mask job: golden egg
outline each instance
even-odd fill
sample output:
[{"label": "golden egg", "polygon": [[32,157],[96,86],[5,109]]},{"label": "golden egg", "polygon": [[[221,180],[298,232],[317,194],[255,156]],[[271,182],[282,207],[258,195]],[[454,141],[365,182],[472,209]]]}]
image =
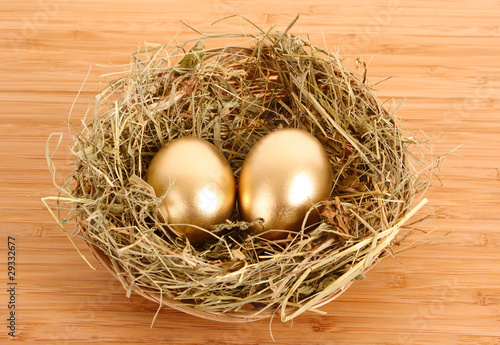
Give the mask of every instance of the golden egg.
[{"label": "golden egg", "polygon": [[[330,195],[333,177],[327,152],[316,137],[303,130],[294,128],[287,128],[274,131],[260,139],[250,151],[244,162],[240,173],[238,197],[240,214],[244,220],[249,222],[259,218],[264,218],[263,226],[255,226],[251,228],[252,232],[272,240],[286,237],[289,231],[299,231],[307,212],[315,203],[328,199]],[[319,212],[314,211],[309,214],[307,226],[315,223],[320,219]]]},{"label": "golden egg", "polygon": [[194,137],[183,137],[173,140],[160,150],[153,158],[147,170],[146,182],[154,188],[155,194],[159,197],[165,196],[159,210],[159,215],[162,220],[170,225],[178,232],[186,236],[191,243],[200,243],[212,237],[209,233],[192,226],[193,225],[210,231],[212,225],[223,223],[227,219],[231,218],[234,209],[236,190],[236,185],[231,167],[221,152],[213,145],[202,139]]}]

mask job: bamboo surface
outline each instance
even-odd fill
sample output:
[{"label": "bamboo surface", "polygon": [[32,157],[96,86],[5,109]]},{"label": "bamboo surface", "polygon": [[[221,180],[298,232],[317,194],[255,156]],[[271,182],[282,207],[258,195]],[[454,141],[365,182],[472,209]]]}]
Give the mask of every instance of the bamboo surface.
[{"label": "bamboo surface", "polygon": [[[354,1],[248,1],[236,0],[182,1],[110,1],[0,1],[0,235],[0,344],[10,340],[40,344],[87,344],[91,343],[154,344],[465,344],[500,345],[500,104],[500,3],[496,1],[404,1],[400,0]],[[282,323],[279,319],[233,324],[205,320],[171,309],[163,308],[150,329],[157,307],[154,303],[134,294],[128,300],[121,285],[97,262],[83,242],[76,241],[97,270],[92,270],[80,257],[41,203],[40,197],[54,194],[45,159],[45,144],[51,132],[68,132],[68,119],[71,108],[71,123],[78,127],[91,96],[99,90],[100,75],[119,70],[141,42],[168,43],[176,33],[179,43],[198,35],[179,22],[184,21],[205,33],[252,31],[248,24],[236,18],[211,26],[211,21],[239,12],[266,29],[273,25],[284,30],[298,12],[302,15],[290,33],[306,35],[316,44],[333,50],[338,48],[351,67],[358,56],[369,63],[368,77],[373,82],[393,77],[378,85],[377,95],[383,100],[405,101],[398,113],[406,127],[413,131],[422,130],[433,139],[432,146],[436,155],[446,153],[460,145],[459,155],[447,156],[441,170],[441,181],[436,178],[426,195],[433,215],[422,227],[436,237],[451,231],[450,235],[432,243],[383,260],[369,272],[365,280],[356,282],[336,300],[322,307],[326,314],[305,313],[290,323]],[[7,236],[16,238],[16,338],[8,337]],[[60,179],[71,170],[70,140],[66,137],[55,157]],[[422,210],[418,216],[428,215],[430,210]]]}]

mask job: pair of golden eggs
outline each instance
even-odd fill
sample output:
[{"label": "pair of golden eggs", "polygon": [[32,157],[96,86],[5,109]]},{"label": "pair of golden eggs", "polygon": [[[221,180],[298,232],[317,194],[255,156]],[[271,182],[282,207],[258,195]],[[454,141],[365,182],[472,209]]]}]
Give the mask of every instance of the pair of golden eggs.
[{"label": "pair of golden eggs", "polygon": [[[238,200],[240,215],[244,221],[251,222],[260,217],[264,220],[262,224],[253,226],[250,231],[269,239],[278,239],[286,236],[289,231],[299,231],[303,225],[307,226],[319,221],[319,212],[310,212],[307,222],[303,224],[304,217],[314,204],[329,197],[332,183],[332,173],[328,156],[322,145],[314,136],[303,130],[292,128],[287,128],[274,131],[260,139],[249,152],[241,168],[238,186]],[[159,210],[160,218],[171,226],[173,230],[187,237],[191,243],[199,243],[211,238],[210,230],[213,225],[223,223],[233,215],[236,197],[236,184],[233,172],[228,162],[220,151],[213,145],[202,139],[194,137],[183,137],[173,140],[159,151],[152,160],[147,172],[146,180],[154,189],[156,195],[164,198]]]}]

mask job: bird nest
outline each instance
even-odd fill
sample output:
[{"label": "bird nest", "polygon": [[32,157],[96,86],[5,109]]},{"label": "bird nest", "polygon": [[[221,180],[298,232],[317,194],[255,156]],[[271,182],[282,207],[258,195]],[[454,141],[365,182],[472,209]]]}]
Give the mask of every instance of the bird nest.
[{"label": "bird nest", "polygon": [[[390,253],[403,225],[427,200],[420,198],[429,183],[429,159],[422,149],[425,144],[404,130],[395,116],[396,109],[389,110],[376,96],[366,78],[366,66],[358,59],[359,73],[347,70],[338,54],[327,51],[285,31],[265,30],[255,27],[255,34],[204,35],[180,44],[145,44],[133,55],[128,69],[107,83],[95,97],[90,111],[73,137],[74,170],[63,183],[56,183],[59,195],[42,199],[46,206],[85,259],[73,240],[75,236],[84,240],[99,260],[122,284],[128,296],[135,292],[147,298],[197,316],[222,321],[249,321],[279,315],[283,321],[291,320],[305,311],[322,312],[317,308],[334,299],[383,257]],[[272,131],[287,127],[300,128],[314,135],[326,149],[334,174],[332,195],[310,208],[321,210],[321,221],[313,227],[289,234],[287,238],[273,241],[262,238],[247,231],[254,223],[242,222],[237,207],[231,219],[210,229],[213,238],[200,245],[192,245],[185,239],[177,236],[159,219],[157,210],[162,201],[145,181],[146,168],[157,151],[172,140],[184,136],[200,137],[215,145],[229,161],[237,181],[242,164],[248,152],[259,139]],[[210,43],[222,38],[236,36],[240,43],[210,48]],[[49,168],[54,180],[55,169],[48,152]],[[74,232],[67,231],[65,227],[70,220],[74,220]],[[70,209],[64,218],[61,211]]]}]

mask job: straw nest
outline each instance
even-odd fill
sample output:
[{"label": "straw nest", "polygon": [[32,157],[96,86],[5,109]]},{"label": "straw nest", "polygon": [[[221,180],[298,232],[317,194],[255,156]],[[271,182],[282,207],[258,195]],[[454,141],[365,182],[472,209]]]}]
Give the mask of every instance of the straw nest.
[{"label": "straw nest", "polygon": [[[366,80],[366,66],[360,63],[360,74],[345,69],[339,55],[319,48],[307,40],[272,29],[268,31],[255,27],[256,34],[203,35],[182,44],[144,45],[132,57],[130,67],[121,76],[116,76],[96,95],[92,108],[73,137],[74,170],[64,183],[57,184],[58,196],[44,198],[44,202],[63,229],[68,221],[75,220],[75,230],[68,234],[71,241],[75,235],[85,240],[99,260],[121,281],[128,295],[135,292],[155,301],[198,316],[224,321],[247,321],[279,315],[283,321],[290,320],[307,310],[322,313],[316,308],[336,298],[354,281],[363,278],[365,272],[390,251],[402,226],[427,200],[416,202],[429,184],[428,175],[417,167],[426,167],[425,154],[416,157],[409,148],[420,149],[423,144],[407,136],[395,117],[395,109],[389,111],[376,96]],[[173,139],[182,136],[196,136],[213,143],[229,161],[237,180],[245,156],[259,139],[273,130],[285,127],[301,128],[315,135],[327,150],[334,173],[334,191],[330,198],[314,206],[322,210],[322,220],[316,227],[279,241],[267,241],[244,231],[252,224],[240,221],[237,209],[230,221],[213,226],[213,240],[196,247],[177,237],[158,219],[157,210],[161,202],[144,180],[148,164],[159,149]],[[211,39],[239,36],[241,43],[220,47],[210,47]],[[50,172],[54,175],[55,169],[48,152]],[[59,214],[69,208],[68,217]]]}]

